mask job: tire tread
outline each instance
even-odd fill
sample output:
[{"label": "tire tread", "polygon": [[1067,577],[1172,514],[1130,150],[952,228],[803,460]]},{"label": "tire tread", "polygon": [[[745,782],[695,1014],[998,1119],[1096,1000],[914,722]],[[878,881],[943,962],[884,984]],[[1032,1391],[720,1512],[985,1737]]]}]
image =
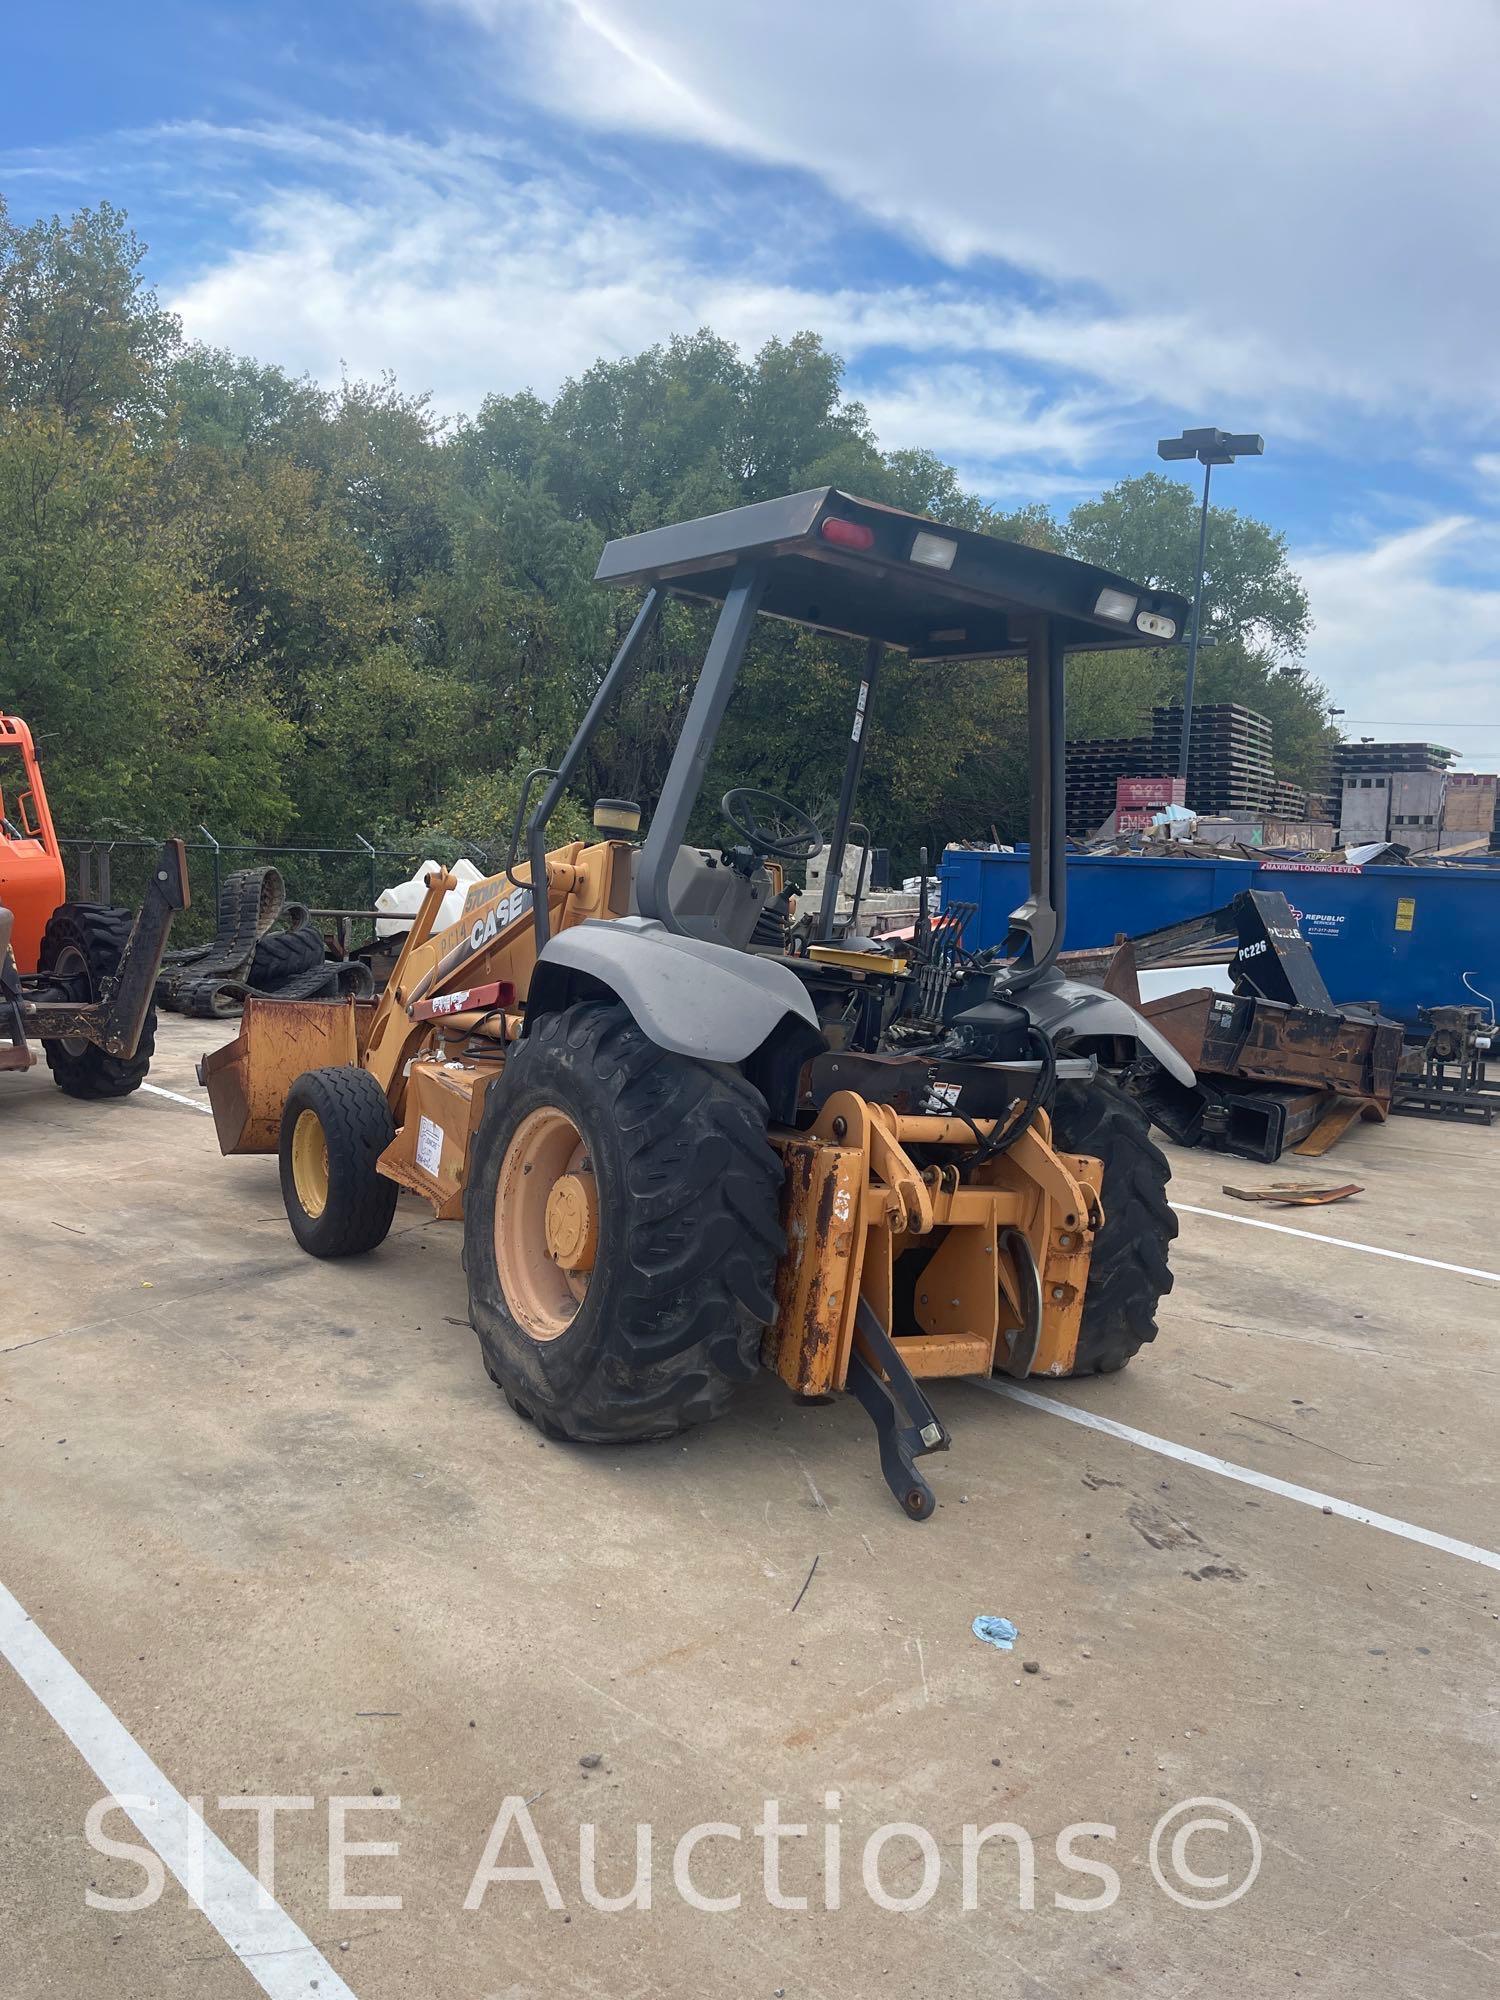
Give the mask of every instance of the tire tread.
[{"label": "tire tread", "polygon": [[[466,1206],[466,1251],[471,1313],[489,1371],[514,1405],[547,1433],[577,1441],[606,1442],[666,1436],[717,1416],[758,1369],[763,1328],[775,1315],[775,1269],[785,1245],[778,1214],[783,1169],[768,1139],[765,1100],[737,1073],[669,1053],[650,1042],[621,1005],[589,1001],[543,1019],[509,1059],[506,1076],[488,1095],[476,1141],[477,1165]],[[513,1323],[494,1267],[493,1209],[500,1162],[517,1098],[566,1064],[582,1072],[582,1092],[612,1121],[624,1158],[627,1193],[623,1257],[602,1327],[600,1363],[568,1394],[552,1396],[528,1335]]]},{"label": "tire tread", "polygon": [[1165,1191],[1171,1175],[1168,1162],[1151,1137],[1149,1123],[1141,1109],[1116,1085],[1099,1076],[1090,1083],[1060,1084],[1053,1107],[1053,1141],[1060,1152],[1098,1157],[1104,1164],[1102,1199],[1105,1220],[1095,1240],[1072,1376],[1116,1372],[1157,1335],[1156,1306],[1174,1285],[1167,1251],[1179,1228]]},{"label": "tire tread", "polygon": [[[89,1043],[78,1056],[69,1052],[61,1040],[43,1040],[44,1057],[58,1087],[72,1097],[87,1101],[116,1099],[134,1092],[147,1077],[154,1051],[157,1017],[154,1005],[148,1009],[134,1054],[127,1059]],[[102,981],[116,972],[135,920],[131,912],[91,903],[66,903],[55,909],[44,930],[38,962],[43,971],[49,970],[66,946],[76,946],[86,958],[97,996]]]},{"label": "tire tread", "polygon": [[[362,1254],[376,1248],[389,1232],[399,1194],[397,1184],[377,1170],[376,1161],[395,1135],[394,1121],[384,1089],[370,1072],[354,1066],[331,1066],[304,1073],[292,1086],[283,1114],[279,1150],[283,1199],[296,1240],[311,1254],[326,1259]],[[297,1197],[291,1163],[291,1134],[301,1112],[312,1109],[322,1125],[329,1156],[329,1200],[320,1216],[308,1217]]]}]

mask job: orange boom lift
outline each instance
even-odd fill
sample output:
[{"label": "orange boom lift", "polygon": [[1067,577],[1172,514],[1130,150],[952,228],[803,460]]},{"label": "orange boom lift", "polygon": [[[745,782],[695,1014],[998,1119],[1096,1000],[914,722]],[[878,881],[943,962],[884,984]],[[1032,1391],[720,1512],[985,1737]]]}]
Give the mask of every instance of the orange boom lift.
[{"label": "orange boom lift", "polygon": [[30,729],[20,718],[0,713],[0,1070],[26,1070],[37,1061],[32,1043],[39,1043],[58,1087],[71,1096],[90,1100],[122,1096],[137,1088],[147,1075],[154,1042],[153,991],[173,918],[190,900],[183,842],[169,839],[159,854],[146,902],[138,915],[94,903],[66,901],[63,862]]}]

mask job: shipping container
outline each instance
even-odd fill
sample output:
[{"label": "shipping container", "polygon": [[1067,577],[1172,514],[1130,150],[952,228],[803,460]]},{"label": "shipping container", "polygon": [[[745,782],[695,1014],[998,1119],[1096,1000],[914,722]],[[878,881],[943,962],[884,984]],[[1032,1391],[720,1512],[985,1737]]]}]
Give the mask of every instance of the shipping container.
[{"label": "shipping container", "polygon": [[1121,810],[1164,809],[1168,804],[1186,804],[1186,779],[1181,777],[1150,776],[1146,777],[1119,777],[1116,782],[1116,807]]}]

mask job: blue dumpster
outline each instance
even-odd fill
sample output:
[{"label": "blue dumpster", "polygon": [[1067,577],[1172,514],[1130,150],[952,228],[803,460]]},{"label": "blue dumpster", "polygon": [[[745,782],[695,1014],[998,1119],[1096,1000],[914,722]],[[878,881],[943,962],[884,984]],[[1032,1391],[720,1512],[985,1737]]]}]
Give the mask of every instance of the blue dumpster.
[{"label": "blue dumpster", "polygon": [[[1248,886],[1281,890],[1292,905],[1335,1001],[1372,1001],[1390,1015],[1416,1027],[1420,1006],[1475,1003],[1461,975],[1466,974],[1483,994],[1500,998],[1500,869],[1485,867],[1360,867],[1292,861],[1100,855],[1068,857],[1065,949],[1089,949],[1211,911]],[[943,903],[970,902],[979,907],[965,929],[965,945],[976,951],[1003,940],[1010,915],[1026,898],[1028,862],[1024,847],[1012,855],[950,848],[941,863]]]}]

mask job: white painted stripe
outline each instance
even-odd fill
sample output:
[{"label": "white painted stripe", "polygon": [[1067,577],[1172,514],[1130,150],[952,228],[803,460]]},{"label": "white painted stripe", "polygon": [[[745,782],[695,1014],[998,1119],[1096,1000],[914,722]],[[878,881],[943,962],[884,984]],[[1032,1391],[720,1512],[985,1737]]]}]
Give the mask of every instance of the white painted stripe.
[{"label": "white painted stripe", "polygon": [[1500,1552],[1496,1552],[1357,1505],[1327,1493],[1289,1482],[1062,1402],[999,1379],[975,1379],[976,1386],[1060,1418],[1233,1481],[1351,1520],[1500,1572]]},{"label": "white painted stripe", "polygon": [[166,1099],[205,1115],[212,1116],[211,1106],[184,1095],[148,1082],[140,1084],[141,1090]]},{"label": "white painted stripe", "polygon": [[1353,1251],[1396,1260],[1500,1284],[1499,1273],[1429,1258],[1419,1255],[1336,1237],[1259,1218],[1238,1215],[1186,1203],[1170,1202],[1174,1210],[1208,1217],[1236,1224],[1285,1234]]},{"label": "white painted stripe", "polygon": [[297,1925],[278,1905],[263,1908],[259,1882],[201,1820],[100,1698],[30,1618],[18,1601],[0,1584],[0,1651],[110,1794],[146,1799],[147,1803],[120,1807],[271,2000],[355,2000],[353,1993]]}]

